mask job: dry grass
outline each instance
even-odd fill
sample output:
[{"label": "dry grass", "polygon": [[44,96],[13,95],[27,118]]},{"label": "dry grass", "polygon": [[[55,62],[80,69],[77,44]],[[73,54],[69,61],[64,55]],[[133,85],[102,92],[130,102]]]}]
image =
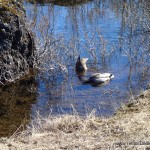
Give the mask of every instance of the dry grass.
[{"label": "dry grass", "polygon": [[104,149],[132,149],[130,150],[137,149],[146,149],[150,148],[150,125],[149,127],[150,121],[150,90],[147,90],[137,98],[136,97],[135,102],[129,104],[121,108],[116,114],[116,115],[110,118],[100,118],[96,117],[94,111],[86,117],[82,117],[77,115],[73,115],[49,116],[46,118],[42,118],[39,114],[33,123],[31,125],[25,132],[18,135],[14,135],[8,139],[1,139],[0,149],[22,150],[27,149],[38,150],[57,149],[70,149],[68,150],[75,149],[99,149],[97,150]]}]

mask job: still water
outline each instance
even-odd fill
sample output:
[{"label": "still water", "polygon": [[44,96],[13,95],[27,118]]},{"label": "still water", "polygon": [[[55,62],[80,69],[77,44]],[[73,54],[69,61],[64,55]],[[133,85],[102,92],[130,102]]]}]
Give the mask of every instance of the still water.
[{"label": "still water", "polygon": [[[27,85],[19,83],[15,86],[14,94],[11,93],[11,99],[16,99],[15,100],[15,108],[25,110],[20,117],[23,121],[17,120],[17,126],[14,122],[13,126],[18,127],[19,123],[24,124],[23,122],[30,122],[30,119],[38,112],[43,115],[51,114],[77,113],[80,115],[88,115],[94,108],[96,111],[96,115],[104,117],[113,115],[120,106],[128,101],[129,97],[138,95],[140,91],[146,89],[149,82],[150,72],[150,37],[149,33],[150,25],[150,21],[149,2],[145,3],[144,1],[123,1],[95,0],[93,1],[88,1],[74,5],[54,3],[33,4],[25,2],[24,5],[25,6],[28,23],[32,30],[36,38],[37,52],[39,63],[38,67],[40,68],[33,80],[27,81]],[[116,77],[106,85],[98,87],[94,87],[90,85],[84,84],[80,81],[75,71],[75,65],[77,58],[80,54],[81,57],[88,57],[89,59],[87,63],[88,69],[84,77],[87,78],[93,73],[98,72],[110,72]],[[10,118],[9,113],[4,118],[3,112],[0,112],[1,118],[7,122],[6,118]],[[13,133],[13,128],[9,133]],[[14,108],[9,107],[11,111]],[[19,112],[14,112],[13,110],[14,115]],[[4,92],[9,90],[3,89]],[[19,88],[23,86],[27,88]],[[5,123],[2,127],[5,128]],[[31,100],[25,100],[31,98]]]}]

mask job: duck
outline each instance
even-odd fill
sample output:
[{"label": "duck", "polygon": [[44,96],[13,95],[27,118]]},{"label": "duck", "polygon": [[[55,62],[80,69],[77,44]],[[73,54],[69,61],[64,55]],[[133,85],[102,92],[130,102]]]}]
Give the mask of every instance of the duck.
[{"label": "duck", "polygon": [[79,56],[76,63],[76,72],[81,73],[87,71],[88,68],[87,67],[86,63],[88,59],[89,58],[80,58],[80,54]]},{"label": "duck", "polygon": [[81,81],[86,84],[98,85],[102,84],[107,83],[112,79],[114,78],[114,75],[111,73],[95,73],[89,76],[91,77],[87,78],[85,77],[85,73],[87,70],[88,69],[86,63],[88,59],[89,58],[80,58],[80,56],[79,56],[76,63],[76,70],[78,77],[80,80]]},{"label": "duck", "polygon": [[102,84],[107,83],[112,79],[114,78],[114,75],[111,73],[95,73],[93,74],[89,77],[90,78],[85,81],[83,81],[83,83],[87,83],[88,84],[89,83],[93,85],[98,85]]}]

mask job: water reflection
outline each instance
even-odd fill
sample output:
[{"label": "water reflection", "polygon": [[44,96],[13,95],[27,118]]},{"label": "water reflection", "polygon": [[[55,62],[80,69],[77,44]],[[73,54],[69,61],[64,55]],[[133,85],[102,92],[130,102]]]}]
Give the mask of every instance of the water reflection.
[{"label": "water reflection", "polygon": [[[150,49],[149,45],[150,39],[149,33],[150,25],[149,21],[150,17],[149,8],[150,2],[146,0],[138,1],[130,1],[124,0],[118,1],[100,0],[96,0],[85,4],[65,7],[63,6],[57,6],[52,3],[47,3],[44,5],[30,4],[26,4],[27,16],[33,28],[36,37],[40,61],[42,62],[40,66],[44,71],[41,79],[40,72],[38,78],[39,82],[38,91],[39,92],[38,101],[33,109],[35,111],[39,109],[44,113],[52,109],[54,113],[62,113],[62,110],[70,113],[71,109],[72,105],[80,114],[84,115],[94,108],[97,108],[97,114],[103,116],[108,115],[112,115],[122,102],[125,102],[131,94],[137,94],[141,89],[145,89],[147,85],[150,81],[149,77],[150,73]],[[89,85],[83,85],[81,81],[88,77],[94,72],[112,72],[116,77],[108,84],[98,88],[92,87]],[[77,75],[75,71],[75,66],[76,60],[79,54],[84,57],[89,57],[88,70],[85,75]],[[67,71],[68,70],[66,79],[64,80],[60,74],[65,66]],[[55,73],[51,74],[51,70],[58,68],[58,65],[61,71],[58,69]]]},{"label": "water reflection", "polygon": [[[35,35],[38,55],[40,72],[37,75],[35,79],[29,79],[6,86],[0,88],[0,136],[5,136],[12,135],[20,125],[24,125],[31,121],[30,115],[34,116],[38,110],[44,115],[53,112],[54,114],[71,113],[75,110],[81,115],[85,115],[95,108],[97,109],[97,115],[102,116],[111,116],[121,104],[126,102],[131,95],[137,94],[141,89],[145,89],[150,80],[150,37],[149,33],[150,29],[150,14],[149,10],[150,2],[146,0],[129,1],[125,0],[118,1],[114,0],[96,0],[78,5],[66,6],[68,4],[58,4],[63,6],[59,6],[52,3],[43,3],[43,5],[25,3],[26,13],[30,27],[31,27]],[[116,76],[110,83],[100,87],[94,87],[82,84],[82,81],[88,79],[89,76],[96,72],[111,72]],[[88,70],[83,74],[76,74],[75,69],[75,64],[79,54],[83,57],[88,57]]]},{"label": "water reflection", "polygon": [[33,105],[36,101],[37,94],[36,92],[37,84],[34,78],[31,79],[26,79],[22,81],[18,81],[17,83],[0,87],[0,136],[9,136],[13,134],[17,131],[24,129],[25,125],[29,123],[31,118],[30,116],[31,114],[32,103]]}]

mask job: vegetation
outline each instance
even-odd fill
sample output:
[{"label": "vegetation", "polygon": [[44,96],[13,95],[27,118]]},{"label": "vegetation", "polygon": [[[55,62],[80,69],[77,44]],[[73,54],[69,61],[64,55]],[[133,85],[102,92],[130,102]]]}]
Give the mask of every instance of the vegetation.
[{"label": "vegetation", "polygon": [[0,149],[5,149],[9,148],[10,150],[17,149],[33,149],[31,150],[40,149],[100,149],[104,150],[111,149],[143,149],[150,149],[150,120],[149,116],[150,112],[150,90],[148,90],[143,93],[131,103],[119,110],[115,116],[110,118],[99,118],[95,116],[95,111],[92,111],[88,116],[84,117],[78,116],[76,111],[73,115],[65,115],[55,116],[49,115],[48,117],[44,118],[38,114],[36,119],[32,122],[27,130],[20,134],[15,134],[8,139],[1,139]]},{"label": "vegetation", "polygon": [[[132,97],[132,102],[122,107],[113,117],[107,118],[102,118],[96,117],[94,109],[91,113],[84,117],[78,115],[78,113],[74,109],[73,115],[64,115],[54,116],[50,114],[46,117],[37,114],[37,117],[30,124],[24,132],[14,134],[9,138],[4,138],[0,139],[0,149],[73,149],[132,149],[150,149],[150,126],[149,128],[150,120],[149,116],[150,112],[150,90],[147,90],[137,98]],[[107,51],[107,42],[103,37],[97,28],[94,33],[89,36],[93,37],[90,39],[87,31],[84,31],[85,44],[84,47],[91,58],[96,62],[99,57],[104,63],[107,58],[111,58],[116,49],[120,46],[121,51],[128,59],[131,66],[130,68],[144,65],[144,67],[139,67],[140,73],[144,76],[146,76],[145,72],[149,69],[148,59],[149,51],[148,39],[149,35],[147,34],[143,36],[143,31],[149,31],[149,26],[136,11],[140,7],[131,7],[128,5],[123,3],[124,8],[122,17],[127,22],[122,22],[122,30],[124,31],[128,26],[131,30],[131,35],[128,37],[121,37],[119,46],[111,49],[111,51]],[[66,76],[68,71],[67,66],[74,58],[79,55],[79,50],[77,47],[78,44],[83,45],[81,38],[74,42],[72,39],[66,44],[65,43],[64,37],[54,37],[52,33],[53,31],[53,27],[49,19],[48,21],[51,11],[53,15],[53,8],[49,8],[49,13],[46,17],[42,11],[43,16],[38,18],[36,13],[31,20],[30,24],[35,32],[37,51],[37,57],[40,63],[39,63],[38,67],[40,71],[39,75],[47,81],[52,78],[52,81],[57,78],[60,72]],[[73,14],[72,21],[76,20],[73,12],[76,10],[75,14],[80,11],[72,8],[68,12]],[[89,19],[93,15],[91,10]],[[137,35],[129,39],[132,34]],[[33,11],[37,12],[36,6]],[[140,23],[136,21],[140,19]],[[92,10],[101,11],[94,9]],[[119,4],[118,8],[120,8]]]},{"label": "vegetation", "polygon": [[0,0],[0,14],[4,14],[6,10],[7,11],[8,11],[13,14],[21,16],[19,15],[22,15],[21,11],[18,12],[18,10],[16,4],[15,5],[16,0]]}]

